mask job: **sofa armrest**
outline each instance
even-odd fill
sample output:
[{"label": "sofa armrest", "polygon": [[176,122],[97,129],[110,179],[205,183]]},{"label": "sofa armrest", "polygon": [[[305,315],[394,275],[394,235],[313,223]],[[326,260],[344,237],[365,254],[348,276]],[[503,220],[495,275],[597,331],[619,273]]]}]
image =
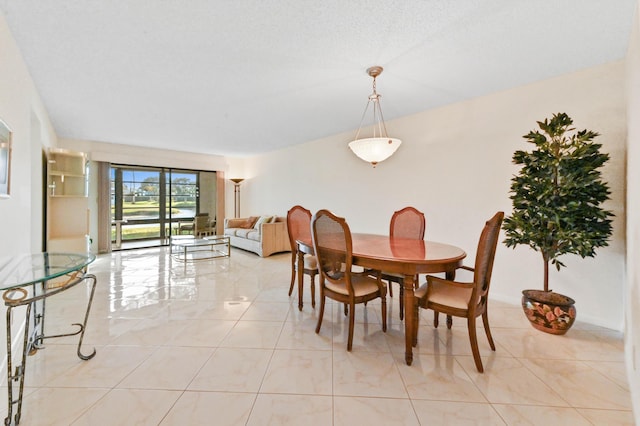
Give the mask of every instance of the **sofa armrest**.
[{"label": "sofa armrest", "polygon": [[286,222],[280,221],[260,224],[261,241],[263,254],[261,256],[268,256],[273,253],[285,251],[291,251],[290,246],[287,226]]},{"label": "sofa armrest", "polygon": [[283,232],[282,226],[284,225],[284,230],[286,230],[286,223],[280,222],[272,222],[268,223],[264,223],[260,224],[259,229],[262,235],[265,231],[268,232]]}]

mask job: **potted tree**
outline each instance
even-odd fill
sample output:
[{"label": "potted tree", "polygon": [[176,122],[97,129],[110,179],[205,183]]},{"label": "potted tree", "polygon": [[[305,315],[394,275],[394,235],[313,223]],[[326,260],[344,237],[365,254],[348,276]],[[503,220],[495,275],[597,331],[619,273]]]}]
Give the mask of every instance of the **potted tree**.
[{"label": "potted tree", "polygon": [[595,248],[608,246],[608,240],[612,232],[611,218],[614,214],[602,208],[601,204],[609,198],[610,191],[607,184],[602,180],[600,169],[609,159],[609,154],[599,152],[602,145],[592,141],[600,134],[589,130],[574,131],[573,120],[565,113],[556,113],[552,118],[537,122],[539,129],[522,136],[526,141],[536,146],[531,152],[517,150],[513,156],[513,163],[522,166],[518,174],[512,178],[510,189],[513,211],[504,221],[503,228],[506,234],[505,245],[514,248],[519,244],[526,245],[541,253],[544,267],[543,290],[523,290],[522,306],[532,325],[537,329],[554,334],[564,334],[573,324],[576,314],[574,299],[549,290],[549,264],[554,265],[558,271],[565,266],[558,258],[565,254],[577,254],[584,258],[595,256]]}]

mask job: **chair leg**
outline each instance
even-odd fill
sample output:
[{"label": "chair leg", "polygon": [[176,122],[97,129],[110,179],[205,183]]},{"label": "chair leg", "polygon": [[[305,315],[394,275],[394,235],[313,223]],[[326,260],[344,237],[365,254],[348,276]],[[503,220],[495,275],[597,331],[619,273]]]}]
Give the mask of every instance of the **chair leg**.
[{"label": "chair leg", "polygon": [[390,279],[388,282],[389,293],[390,297],[393,297],[392,286],[392,282]]},{"label": "chair leg", "polygon": [[452,317],[451,315],[447,315],[446,322],[448,330],[449,329],[451,329],[452,325]]},{"label": "chair leg", "polygon": [[316,328],[316,333],[319,333],[321,328],[323,317],[325,305],[325,298],[324,294],[320,294],[320,306],[318,316],[318,320]]},{"label": "chair leg", "polygon": [[475,317],[469,317],[468,320],[468,330],[470,341],[471,348],[474,360],[477,369],[480,373],[484,372],[481,358],[479,352],[477,340],[475,321]]},{"label": "chair leg", "polygon": [[350,304],[349,320],[348,339],[347,350],[350,351],[352,350],[352,345],[354,329],[355,317],[355,306],[354,304]]},{"label": "chair leg", "polygon": [[434,328],[438,328],[439,324],[439,312],[434,310]]},{"label": "chair leg", "polygon": [[486,310],[482,316],[484,328],[491,348],[494,352],[496,350],[495,346],[490,330],[488,316],[488,312],[487,314]]},{"label": "chair leg", "polygon": [[291,296],[294,286],[296,273],[295,258],[295,256],[293,257],[291,268],[292,272],[291,273],[291,280],[288,296]]},{"label": "chair leg", "polygon": [[413,320],[414,324],[413,330],[412,343],[413,347],[417,347],[418,338],[419,316],[419,309],[420,309],[418,300],[416,300],[414,304],[414,311],[411,319]]},{"label": "chair leg", "polygon": [[347,316],[349,311],[348,306],[348,304],[346,303],[344,303],[344,315]]},{"label": "chair leg", "polygon": [[405,284],[401,282],[400,284],[399,291],[399,303],[400,309],[399,316],[400,320],[404,320],[404,290],[403,285]]},{"label": "chair leg", "polygon": [[386,294],[385,296],[381,298],[382,322],[382,326],[383,332],[387,332],[387,309]]},{"label": "chair leg", "polygon": [[311,283],[310,287],[311,291],[312,307],[313,308],[315,308],[315,274],[312,274],[311,277]]}]

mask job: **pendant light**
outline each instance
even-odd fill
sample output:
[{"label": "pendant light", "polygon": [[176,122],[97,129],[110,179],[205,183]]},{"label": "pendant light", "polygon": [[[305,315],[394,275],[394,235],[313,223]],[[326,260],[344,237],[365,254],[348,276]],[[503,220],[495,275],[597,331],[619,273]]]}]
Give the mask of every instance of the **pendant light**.
[{"label": "pendant light", "polygon": [[[376,92],[376,77],[382,73],[383,68],[379,66],[374,66],[367,69],[367,74],[373,78],[373,93],[369,95],[367,104],[363,113],[359,127],[354,140],[349,143],[349,147],[359,158],[370,163],[375,167],[380,162],[388,158],[397,150],[401,143],[400,139],[388,137],[380,103],[381,95]],[[372,109],[373,115],[373,133],[372,137],[357,139],[359,138],[363,123],[371,104],[373,105]]]}]

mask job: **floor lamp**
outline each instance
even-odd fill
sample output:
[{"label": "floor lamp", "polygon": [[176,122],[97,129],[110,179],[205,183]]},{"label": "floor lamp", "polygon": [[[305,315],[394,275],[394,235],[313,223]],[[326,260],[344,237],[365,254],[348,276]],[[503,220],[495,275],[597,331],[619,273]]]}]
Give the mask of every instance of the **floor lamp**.
[{"label": "floor lamp", "polygon": [[241,178],[232,178],[234,179],[230,179],[234,184],[234,217],[239,219],[240,215],[240,186],[241,182],[245,179]]}]

